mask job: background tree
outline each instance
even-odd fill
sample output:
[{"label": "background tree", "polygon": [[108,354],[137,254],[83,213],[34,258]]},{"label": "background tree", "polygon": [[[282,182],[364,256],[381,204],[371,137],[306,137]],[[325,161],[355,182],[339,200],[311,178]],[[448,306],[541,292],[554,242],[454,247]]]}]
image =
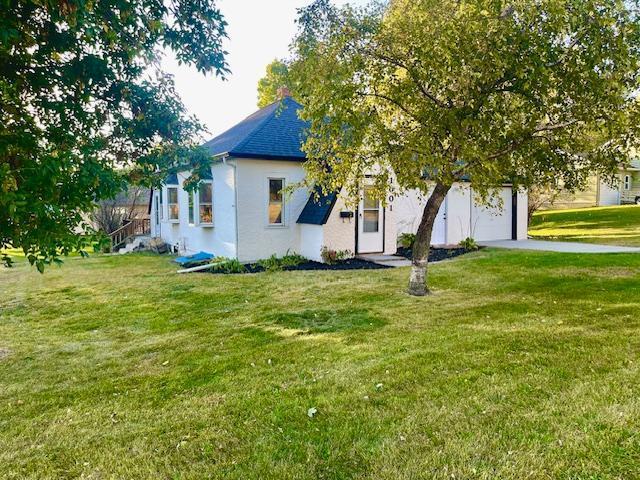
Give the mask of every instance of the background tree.
[{"label": "background tree", "polygon": [[393,176],[399,189],[419,188],[428,198],[414,244],[409,293],[416,295],[427,294],[427,262],[433,224],[441,204],[454,183],[469,177],[482,202],[491,202],[497,188],[510,179],[516,189],[562,181],[565,188],[579,188],[593,172],[610,179],[636,139],[630,127],[639,83],[640,40],[637,1],[595,0],[497,0],[392,0],[387,8],[335,8],[326,0],[318,0],[300,12],[300,31],[294,43],[296,62],[293,74],[305,102],[302,116],[311,123],[306,144],[308,180],[330,190],[344,186],[351,197],[358,196],[364,174],[378,171],[375,184],[382,199]]},{"label": "background tree", "polygon": [[86,238],[75,233],[84,213],[92,210],[94,202],[113,197],[128,182],[155,183],[180,161],[192,162],[204,170],[208,164],[206,155],[195,148],[194,141],[203,128],[196,119],[188,116],[174,89],[172,78],[161,71],[159,65],[163,49],[172,50],[180,62],[194,64],[199,71],[223,76],[227,71],[222,43],[225,37],[225,22],[213,0],[99,0],[88,2],[77,0],[2,0],[0,18],[0,249],[10,246],[22,248],[30,262],[42,270],[45,264],[72,250],[84,248]]},{"label": "background tree", "polygon": [[258,92],[258,107],[262,108],[278,100],[278,89],[282,87],[287,87],[293,94],[293,83],[289,72],[289,68],[288,64],[281,60],[276,59],[266,66],[266,75],[259,80],[257,88]]},{"label": "background tree", "polygon": [[126,190],[118,194],[113,198],[103,200],[99,201],[90,215],[91,222],[96,229],[107,234],[111,233],[123,226],[124,223],[135,218],[141,218],[143,211],[145,218],[147,213],[147,207],[149,200],[149,189],[136,185],[132,185]]}]

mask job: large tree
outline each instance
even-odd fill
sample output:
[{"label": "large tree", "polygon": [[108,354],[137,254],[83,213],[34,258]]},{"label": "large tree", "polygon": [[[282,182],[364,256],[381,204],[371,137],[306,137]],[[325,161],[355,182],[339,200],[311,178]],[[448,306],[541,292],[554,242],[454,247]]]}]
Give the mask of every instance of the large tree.
[{"label": "large tree", "polygon": [[2,0],[0,16],[0,249],[10,246],[23,249],[29,260],[42,271],[45,264],[74,249],[82,249],[86,237],[75,234],[84,212],[91,211],[95,202],[114,196],[128,182],[153,183],[179,161],[206,163],[206,155],[196,149],[194,142],[202,127],[196,119],[188,116],[174,89],[172,77],[162,72],[159,66],[164,51],[172,51],[180,62],[194,65],[201,72],[224,76],[227,71],[223,46],[226,24],[214,0],[18,0]]},{"label": "large tree", "polygon": [[376,183],[381,198],[393,179],[399,190],[418,188],[428,196],[414,246],[409,292],[417,296],[427,294],[427,262],[433,224],[443,200],[454,183],[469,178],[481,201],[492,203],[493,193],[506,181],[512,181],[515,189],[561,181],[567,189],[579,188],[593,172],[610,179],[636,139],[632,131],[637,112],[640,58],[640,30],[637,1],[595,0],[393,0],[386,6],[361,9],[333,7],[328,0],[319,0],[300,12],[300,31],[294,43],[296,86],[304,97],[303,117],[311,123],[305,147],[309,160],[306,164],[309,180],[329,190],[344,186],[351,197],[357,196],[364,175],[377,172]]},{"label": "large tree", "polygon": [[276,59],[267,65],[264,77],[260,79],[257,86],[258,100],[257,107],[262,108],[278,100],[279,100],[278,91],[281,88],[293,89],[293,83],[289,71],[289,65],[283,60]]}]

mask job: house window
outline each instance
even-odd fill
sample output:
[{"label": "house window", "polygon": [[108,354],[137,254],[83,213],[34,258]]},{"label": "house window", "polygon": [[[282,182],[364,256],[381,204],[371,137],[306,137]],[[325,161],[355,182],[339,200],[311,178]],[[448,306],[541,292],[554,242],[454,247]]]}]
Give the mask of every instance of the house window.
[{"label": "house window", "polygon": [[379,221],[380,201],[376,197],[372,186],[364,186],[363,213],[363,233],[373,233],[379,231]]},{"label": "house window", "polygon": [[158,194],[159,192],[158,204],[159,210],[160,220],[164,220],[165,216],[163,206],[163,190],[164,189],[160,188]]},{"label": "house window", "polygon": [[155,197],[155,212],[154,210],[155,221],[156,225],[160,224],[160,218],[161,200],[160,202],[161,196],[161,192],[160,195],[156,194]]},{"label": "house window", "polygon": [[206,181],[201,183],[199,190],[198,206],[199,216],[199,222],[202,224],[213,224],[213,185],[211,181]]},{"label": "house window", "polygon": [[632,183],[631,176],[629,175],[625,175],[624,178],[624,190],[630,190],[631,188]]},{"label": "house window", "polygon": [[283,178],[269,178],[268,183],[269,187],[268,204],[268,221],[269,225],[284,225],[284,200],[283,191],[285,182]]},{"label": "house window", "polygon": [[167,194],[168,216],[169,221],[178,221],[179,219],[178,189],[178,187],[167,187]]},{"label": "house window", "polygon": [[195,192],[192,191],[188,192],[188,211],[189,225],[194,225],[195,223],[195,214],[194,197],[194,193]]}]

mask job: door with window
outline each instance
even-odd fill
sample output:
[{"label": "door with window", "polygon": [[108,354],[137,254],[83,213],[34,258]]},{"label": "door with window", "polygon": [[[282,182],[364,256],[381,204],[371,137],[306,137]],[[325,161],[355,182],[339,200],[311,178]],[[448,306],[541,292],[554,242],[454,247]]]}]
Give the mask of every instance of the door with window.
[{"label": "door with window", "polygon": [[358,232],[357,253],[376,253],[383,252],[384,248],[384,210],[379,199],[374,194],[373,187],[365,185],[360,203],[358,217]]}]

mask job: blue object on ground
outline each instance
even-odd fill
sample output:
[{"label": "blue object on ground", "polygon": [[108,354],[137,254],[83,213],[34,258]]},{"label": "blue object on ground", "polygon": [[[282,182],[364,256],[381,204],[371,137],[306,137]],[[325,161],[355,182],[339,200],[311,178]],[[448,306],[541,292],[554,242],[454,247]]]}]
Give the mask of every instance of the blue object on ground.
[{"label": "blue object on ground", "polygon": [[183,265],[195,262],[202,262],[213,259],[215,255],[202,251],[201,251],[193,255],[178,257],[173,260],[180,265]]}]

